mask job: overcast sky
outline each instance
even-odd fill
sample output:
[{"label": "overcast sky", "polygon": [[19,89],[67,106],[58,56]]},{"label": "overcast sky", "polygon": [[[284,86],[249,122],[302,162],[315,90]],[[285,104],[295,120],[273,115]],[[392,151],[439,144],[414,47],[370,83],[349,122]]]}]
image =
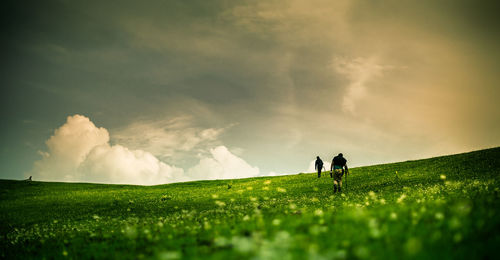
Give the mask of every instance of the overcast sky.
[{"label": "overcast sky", "polygon": [[500,146],[500,26],[497,1],[270,1],[47,1],[6,1],[2,8],[1,117],[1,147],[0,178],[19,179],[31,174],[39,179],[48,180],[151,184],[198,179],[210,179],[306,172],[317,154],[328,162],[336,153],[343,152],[351,167],[420,158]]}]

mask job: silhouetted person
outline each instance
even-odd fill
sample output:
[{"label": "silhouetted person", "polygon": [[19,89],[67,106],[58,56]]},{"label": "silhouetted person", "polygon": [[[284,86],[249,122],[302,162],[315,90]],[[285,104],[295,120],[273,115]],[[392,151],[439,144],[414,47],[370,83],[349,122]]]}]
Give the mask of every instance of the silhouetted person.
[{"label": "silhouetted person", "polygon": [[339,153],[338,155],[333,158],[330,171],[333,172],[334,184],[334,192],[336,192],[338,187],[338,191],[341,192],[342,182],[342,177],[345,171],[346,175],[348,173],[347,160],[344,158],[342,153]]},{"label": "silhouetted person", "polygon": [[321,176],[321,172],[323,168],[323,162],[318,155],[317,158],[315,162],[315,168],[318,172],[318,178],[322,177]]}]

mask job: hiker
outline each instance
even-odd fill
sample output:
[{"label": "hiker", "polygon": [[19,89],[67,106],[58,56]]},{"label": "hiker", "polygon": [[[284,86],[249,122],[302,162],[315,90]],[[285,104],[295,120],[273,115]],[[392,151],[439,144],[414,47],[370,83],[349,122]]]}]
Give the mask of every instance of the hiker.
[{"label": "hiker", "polygon": [[318,172],[318,178],[322,177],[321,176],[321,172],[323,168],[323,162],[318,155],[317,158],[315,162],[315,168]]},{"label": "hiker", "polygon": [[347,160],[344,158],[342,153],[339,153],[338,155],[333,158],[330,171],[331,176],[333,172],[334,184],[334,192],[337,192],[337,187],[339,192],[341,192],[342,182],[342,177],[344,173],[348,174]]}]

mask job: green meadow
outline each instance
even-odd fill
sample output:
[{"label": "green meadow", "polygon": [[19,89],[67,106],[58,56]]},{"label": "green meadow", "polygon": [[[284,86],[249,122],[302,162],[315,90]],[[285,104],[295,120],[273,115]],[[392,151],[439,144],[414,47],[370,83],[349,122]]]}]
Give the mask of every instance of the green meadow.
[{"label": "green meadow", "polygon": [[333,183],[327,172],[319,180],[314,173],[303,173],[294,175],[230,180],[202,181],[153,186],[115,185],[68,183],[31,182],[0,180],[0,257],[11,259],[48,258],[179,259],[183,258],[208,259],[397,259],[405,258],[434,259],[496,258],[500,239],[500,147],[469,153],[351,169],[342,193],[333,193]]}]

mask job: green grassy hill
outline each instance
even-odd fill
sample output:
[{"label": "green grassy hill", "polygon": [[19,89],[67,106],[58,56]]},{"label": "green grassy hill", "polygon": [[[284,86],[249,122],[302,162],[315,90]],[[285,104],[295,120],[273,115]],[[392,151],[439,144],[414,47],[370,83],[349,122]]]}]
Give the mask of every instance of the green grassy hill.
[{"label": "green grassy hill", "polygon": [[500,241],[500,204],[499,199],[500,147],[463,154],[351,169],[343,194],[333,194],[332,179],[328,177],[316,178],[315,174],[302,174],[286,176],[214,181],[203,181],[154,186],[110,185],[11,181],[0,180],[0,258],[152,258],[165,259],[194,258],[243,259],[247,258],[268,259],[337,259],[350,258],[373,259],[428,258],[494,258]]}]

